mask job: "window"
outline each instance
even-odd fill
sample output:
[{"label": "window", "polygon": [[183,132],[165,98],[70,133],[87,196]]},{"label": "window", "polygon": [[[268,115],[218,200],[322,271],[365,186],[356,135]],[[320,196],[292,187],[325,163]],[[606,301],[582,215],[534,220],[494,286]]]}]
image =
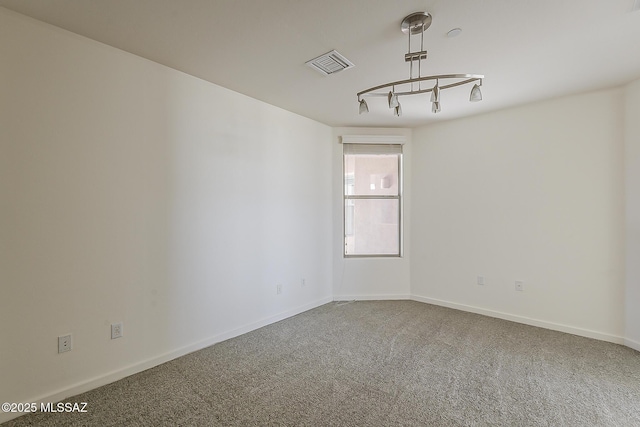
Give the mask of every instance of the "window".
[{"label": "window", "polygon": [[357,144],[343,143],[344,197],[344,256],[349,257],[382,256],[402,256],[402,241],[401,237],[402,225],[402,144]]}]

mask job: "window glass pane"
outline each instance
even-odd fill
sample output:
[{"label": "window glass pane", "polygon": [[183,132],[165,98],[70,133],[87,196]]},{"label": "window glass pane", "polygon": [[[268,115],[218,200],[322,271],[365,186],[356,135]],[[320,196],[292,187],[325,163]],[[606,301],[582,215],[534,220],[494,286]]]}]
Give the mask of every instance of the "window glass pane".
[{"label": "window glass pane", "polygon": [[399,157],[397,154],[375,155],[353,155],[345,154],[345,194],[350,195],[399,195],[398,164]]},{"label": "window glass pane", "polygon": [[399,199],[350,199],[345,201],[345,235],[345,255],[399,255]]}]

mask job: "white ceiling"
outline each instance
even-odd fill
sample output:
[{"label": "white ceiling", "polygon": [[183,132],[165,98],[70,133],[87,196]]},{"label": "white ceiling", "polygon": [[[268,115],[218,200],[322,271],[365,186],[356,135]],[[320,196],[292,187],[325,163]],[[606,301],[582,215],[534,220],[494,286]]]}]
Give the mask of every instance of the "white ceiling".
[{"label": "white ceiling", "polygon": [[[497,109],[547,98],[619,85],[640,77],[640,11],[633,11],[636,0],[213,0],[0,0],[2,6],[146,58],[332,126],[380,126],[409,127]],[[425,34],[425,47],[430,52],[422,74],[472,73],[485,75],[482,103],[468,103],[468,87],[443,92],[442,113],[432,115],[426,95],[402,99],[404,117],[395,118],[382,98],[370,100],[370,114],[359,116],[356,93],[369,87],[408,77],[409,69],[403,58],[407,48],[407,38],[400,30],[400,23],[405,16],[416,11],[427,11],[433,15],[433,23]],[[357,66],[331,76],[323,76],[305,65],[306,61],[335,48]],[[456,26],[464,30],[457,38],[446,38],[445,33]]]}]

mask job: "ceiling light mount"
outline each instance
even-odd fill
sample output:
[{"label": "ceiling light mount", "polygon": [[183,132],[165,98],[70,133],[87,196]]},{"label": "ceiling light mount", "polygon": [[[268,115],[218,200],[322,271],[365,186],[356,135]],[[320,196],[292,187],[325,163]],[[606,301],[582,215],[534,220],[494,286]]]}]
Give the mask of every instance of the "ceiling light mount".
[{"label": "ceiling light mount", "polygon": [[[394,109],[395,116],[400,116],[401,114],[398,98],[402,96],[431,93],[432,113],[440,112],[441,98],[440,91],[467,84],[474,83],[470,99],[473,102],[482,100],[480,89],[484,75],[476,74],[454,74],[422,76],[422,61],[427,59],[427,52],[424,48],[424,31],[429,28],[432,22],[431,14],[424,12],[417,12],[405,17],[401,23],[401,31],[408,35],[408,51],[405,55],[405,61],[410,63],[409,78],[376,86],[357,93],[357,97],[360,104],[360,114],[368,111],[368,105],[366,111],[363,107],[364,97],[378,97],[383,96],[388,98],[389,108]],[[420,35],[420,50],[411,51],[411,38],[416,35]],[[426,81],[434,81],[433,85],[423,88],[421,84]]]},{"label": "ceiling light mount", "polygon": [[401,29],[403,33],[408,34],[410,30],[411,35],[416,35],[420,34],[430,27],[432,22],[432,18],[430,14],[425,12],[418,12],[411,14],[404,18],[401,24]]}]

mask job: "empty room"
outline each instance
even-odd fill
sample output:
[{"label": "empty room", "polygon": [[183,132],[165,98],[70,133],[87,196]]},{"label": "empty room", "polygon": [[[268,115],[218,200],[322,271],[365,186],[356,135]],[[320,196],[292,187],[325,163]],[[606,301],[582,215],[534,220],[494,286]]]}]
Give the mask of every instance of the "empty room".
[{"label": "empty room", "polygon": [[640,0],[448,0],[0,0],[0,424],[11,426],[640,426],[640,11]]}]

